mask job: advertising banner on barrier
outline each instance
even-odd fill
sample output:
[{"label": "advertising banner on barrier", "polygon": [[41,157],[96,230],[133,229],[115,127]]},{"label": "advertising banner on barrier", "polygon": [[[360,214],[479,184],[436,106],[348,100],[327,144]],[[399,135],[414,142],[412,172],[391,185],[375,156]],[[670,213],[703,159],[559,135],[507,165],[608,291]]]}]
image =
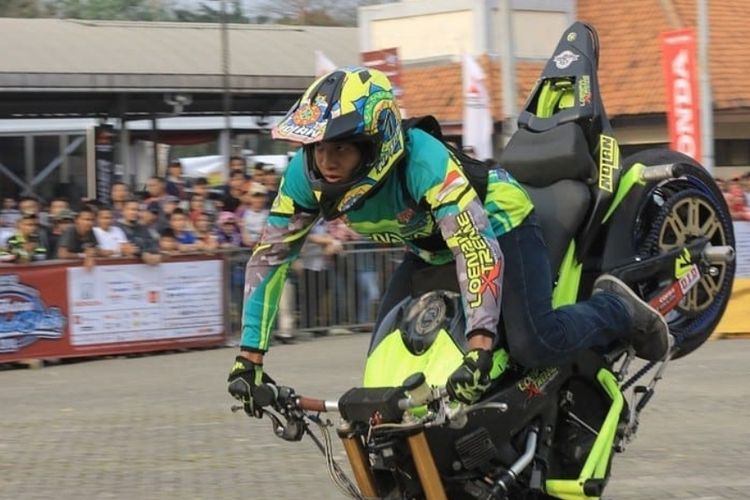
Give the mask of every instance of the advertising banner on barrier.
[{"label": "advertising banner on barrier", "polygon": [[216,259],[167,261],[154,267],[140,264],[101,263],[90,269],[64,263],[51,265],[8,267],[0,277],[0,363],[29,359],[41,359],[90,356],[214,345],[221,345],[224,340],[223,283],[223,261]]},{"label": "advertising banner on barrier", "polygon": [[743,278],[750,278],[750,221],[734,221],[733,223],[735,236],[736,248],[736,260],[737,264],[736,269],[736,276]]},{"label": "advertising banner on barrier", "polygon": [[79,267],[68,269],[68,303],[70,323],[69,327],[70,343],[76,347],[112,343],[187,338],[199,336],[221,335],[223,331],[223,320],[221,296],[222,284],[222,273],[221,260],[187,261],[164,263],[156,267],[139,264],[102,266],[89,270]]}]

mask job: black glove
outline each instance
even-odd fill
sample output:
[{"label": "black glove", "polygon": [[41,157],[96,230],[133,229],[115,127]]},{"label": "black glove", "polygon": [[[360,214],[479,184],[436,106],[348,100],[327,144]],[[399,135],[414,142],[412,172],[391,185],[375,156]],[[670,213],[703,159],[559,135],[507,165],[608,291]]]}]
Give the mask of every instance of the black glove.
[{"label": "black glove", "polygon": [[477,401],[488,388],[490,384],[490,373],[492,365],[492,356],[491,352],[483,349],[473,349],[466,354],[461,365],[449,377],[446,386],[449,396],[453,399],[467,404],[471,404]]},{"label": "black glove", "polygon": [[235,398],[243,403],[248,414],[259,418],[263,415],[261,408],[255,404],[253,396],[255,388],[263,382],[263,368],[262,364],[257,364],[241,356],[237,356],[230,372],[228,379],[228,392]]}]

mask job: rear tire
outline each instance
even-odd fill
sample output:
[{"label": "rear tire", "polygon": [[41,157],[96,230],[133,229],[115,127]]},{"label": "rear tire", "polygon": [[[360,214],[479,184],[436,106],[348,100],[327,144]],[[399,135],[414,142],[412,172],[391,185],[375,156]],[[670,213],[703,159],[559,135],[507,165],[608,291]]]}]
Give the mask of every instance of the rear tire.
[{"label": "rear tire", "polygon": [[[686,170],[680,178],[655,183],[649,187],[634,224],[634,239],[642,256],[652,256],[669,250],[699,237],[707,237],[712,245],[727,245],[735,247],[735,242],[732,221],[725,199],[715,182],[701,165],[686,155],[671,150],[654,149],[641,152],[624,159],[623,170],[637,162],[649,166],[664,164],[679,164]],[[703,273],[701,280],[678,306],[666,316],[671,332],[675,336],[677,349],[673,358],[683,357],[699,347],[708,339],[718,324],[729,302],[735,271],[735,261],[711,266],[715,275]],[[648,300],[665,283],[658,283],[655,279],[639,283],[636,288],[642,298]]]}]

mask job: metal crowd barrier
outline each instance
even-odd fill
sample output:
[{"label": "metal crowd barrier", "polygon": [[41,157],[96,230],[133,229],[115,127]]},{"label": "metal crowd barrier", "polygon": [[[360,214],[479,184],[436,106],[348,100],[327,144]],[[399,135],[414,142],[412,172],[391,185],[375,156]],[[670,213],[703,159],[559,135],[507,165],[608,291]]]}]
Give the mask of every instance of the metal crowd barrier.
[{"label": "metal crowd barrier", "polygon": [[[344,251],[334,256],[326,256],[303,248],[304,257],[297,260],[290,269],[273,332],[308,332],[315,335],[324,335],[335,329],[360,330],[369,330],[374,323],[380,302],[394,269],[402,261],[404,253],[403,247],[380,246],[371,242],[344,242]],[[249,249],[238,249],[225,252],[225,264],[224,295],[226,299],[227,335],[230,341],[238,341],[240,335],[244,289],[245,267],[251,253]],[[325,264],[322,269],[305,268],[305,262],[320,260]]]}]

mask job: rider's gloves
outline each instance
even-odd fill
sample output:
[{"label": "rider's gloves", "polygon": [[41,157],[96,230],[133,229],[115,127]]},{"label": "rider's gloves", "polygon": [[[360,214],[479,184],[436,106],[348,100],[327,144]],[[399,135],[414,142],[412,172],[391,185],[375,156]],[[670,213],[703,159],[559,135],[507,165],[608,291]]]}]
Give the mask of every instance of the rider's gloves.
[{"label": "rider's gloves", "polygon": [[263,368],[262,364],[257,364],[241,356],[237,356],[230,372],[228,379],[228,392],[235,398],[244,404],[247,413],[259,418],[262,416],[262,409],[256,405],[253,396],[254,388],[263,382]]},{"label": "rider's gloves", "polygon": [[446,387],[450,397],[455,400],[468,404],[475,403],[490,385],[490,373],[492,365],[492,356],[491,352],[483,349],[473,349],[466,354],[461,365],[452,373],[448,379]]}]

